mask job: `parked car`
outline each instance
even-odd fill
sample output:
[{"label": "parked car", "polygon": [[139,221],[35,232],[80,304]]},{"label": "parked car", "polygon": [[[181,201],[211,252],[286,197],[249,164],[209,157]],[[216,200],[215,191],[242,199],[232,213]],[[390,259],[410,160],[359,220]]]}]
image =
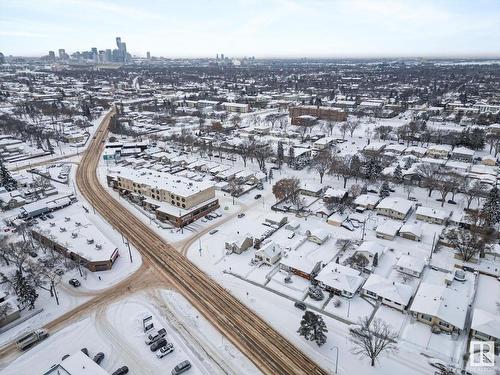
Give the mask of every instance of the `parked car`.
[{"label": "parked car", "polygon": [[46,215],[47,218],[51,219],[55,218],[54,217],[52,214],[48,213]]},{"label": "parked car", "polygon": [[70,356],[69,354],[65,354],[62,358],[61,360],[63,361]]},{"label": "parked car", "polygon": [[35,258],[39,255],[34,251],[30,251],[32,252],[29,252],[29,255],[34,258]]},{"label": "parked car", "polygon": [[216,229],[213,230],[208,233],[211,235],[212,235],[218,232],[218,230]]},{"label": "parked car", "polygon": [[124,375],[128,373],[129,371],[128,367],[126,366],[124,366],[118,369],[114,372],[113,371],[112,375]]},{"label": "parked car", "polygon": [[263,196],[260,194],[256,194],[258,195],[255,195],[254,199],[259,199]]},{"label": "parked car", "polygon": [[165,328],[162,328],[158,330],[154,329],[148,332],[147,336],[146,334],[145,342],[147,345],[151,345],[154,342],[166,336],[166,332]]},{"label": "parked car", "polygon": [[245,213],[240,213],[236,216],[239,218],[243,218],[245,215]]},{"label": "parked car", "polygon": [[88,349],[85,347],[81,349],[81,352],[85,354],[87,356],[89,356]]},{"label": "parked car", "polygon": [[191,365],[189,361],[187,360],[186,360],[176,365],[178,366],[175,366],[171,373],[173,375],[178,375],[187,371],[191,368]]},{"label": "parked car", "polygon": [[168,344],[164,346],[159,349],[159,350],[156,354],[157,358],[161,358],[160,359],[173,352],[174,350],[174,348],[173,343],[166,343]]},{"label": "parked car", "polygon": [[94,362],[100,365],[100,364],[104,358],[105,356],[103,352],[100,352],[96,354],[93,359]]},{"label": "parked car", "polygon": [[306,304],[302,302],[295,302],[294,306],[299,309],[302,310],[306,310],[307,308]]},{"label": "parked car", "polygon": [[167,340],[164,338],[162,338],[152,343],[150,347],[151,351],[154,352],[158,350],[160,348],[166,345],[167,345]]},{"label": "parked car", "polygon": [[64,270],[60,268],[56,268],[58,269],[55,269],[54,273],[59,276],[62,276],[64,274]]},{"label": "parked car", "polygon": [[295,234],[295,232],[291,231],[288,235],[288,239],[290,239],[294,238]]},{"label": "parked car", "polygon": [[69,280],[69,284],[76,288],[77,287],[78,287],[82,284],[76,279],[74,278]]}]

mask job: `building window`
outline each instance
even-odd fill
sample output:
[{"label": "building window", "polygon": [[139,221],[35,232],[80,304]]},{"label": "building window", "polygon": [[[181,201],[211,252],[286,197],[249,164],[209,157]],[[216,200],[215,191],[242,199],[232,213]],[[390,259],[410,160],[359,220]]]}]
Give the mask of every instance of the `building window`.
[{"label": "building window", "polygon": [[173,201],[172,199],[171,204],[174,205],[175,203],[174,199]]},{"label": "building window", "polygon": [[179,196],[177,196],[176,199],[179,200],[180,200]]},{"label": "building window", "polygon": [[442,321],[439,321],[439,325],[445,328],[449,328],[450,326],[449,324]]},{"label": "building window", "polygon": [[432,320],[432,316],[425,314],[420,314],[421,319],[431,322]]},{"label": "building window", "polygon": [[182,204],[182,208],[185,208],[186,207],[185,204]]},{"label": "building window", "polygon": [[182,202],[185,202],[185,198],[182,198]]}]

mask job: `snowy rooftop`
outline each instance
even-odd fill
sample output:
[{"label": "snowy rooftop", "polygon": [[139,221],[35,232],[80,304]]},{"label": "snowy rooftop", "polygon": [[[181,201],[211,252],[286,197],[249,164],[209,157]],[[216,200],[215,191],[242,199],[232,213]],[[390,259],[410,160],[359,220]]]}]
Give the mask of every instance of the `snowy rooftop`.
[{"label": "snowy rooftop", "polygon": [[450,212],[443,209],[431,208],[429,207],[419,206],[416,211],[416,215],[420,215],[438,219],[443,220],[444,220],[450,216]]},{"label": "snowy rooftop", "polygon": [[490,336],[500,339],[500,318],[499,316],[478,308],[474,308],[473,314],[471,328],[475,330]]},{"label": "snowy rooftop", "polygon": [[140,184],[144,184],[153,188],[163,189],[176,194],[177,195],[187,197],[214,186],[212,182],[207,181],[199,182],[195,181],[168,173],[145,168],[137,170],[125,167],[117,167],[110,170],[109,175],[126,178]]},{"label": "snowy rooftop", "polygon": [[289,253],[281,259],[280,263],[286,266],[303,272],[309,274],[313,271],[316,266],[318,262],[310,259],[305,255],[299,253],[293,252],[295,253]]},{"label": "snowy rooftop", "polygon": [[400,267],[406,269],[414,271],[421,273],[425,265],[425,261],[419,258],[413,256],[407,255],[402,255],[396,264],[396,267]]},{"label": "snowy rooftop", "polygon": [[379,200],[380,199],[378,196],[374,195],[364,194],[359,195],[354,201],[355,206],[356,205],[360,205],[364,206],[371,205],[375,206]]},{"label": "snowy rooftop", "polygon": [[364,278],[360,276],[360,272],[349,267],[338,264],[334,262],[330,262],[318,274],[315,279],[320,282],[326,285],[339,290],[343,290],[354,294],[364,282]]},{"label": "snowy rooftop", "polygon": [[402,224],[401,222],[397,222],[393,220],[387,220],[381,224],[376,228],[376,232],[385,235],[391,236],[395,236],[399,230],[401,228]]},{"label": "snowy rooftop", "polygon": [[68,222],[65,218],[56,219],[49,221],[41,221],[34,230],[53,240],[66,248],[73,253],[80,254],[89,261],[107,261],[112,258],[113,253],[118,249],[97,227],[88,221],[84,214],[72,216]]},{"label": "snowy rooftop", "polygon": [[77,352],[62,360],[60,364],[55,366],[43,375],[109,375],[109,373],[102,368],[90,358],[81,351],[77,351]]},{"label": "snowy rooftop", "polygon": [[407,214],[411,210],[413,206],[412,202],[406,199],[394,197],[387,197],[380,201],[376,208],[379,209],[387,209],[395,211],[403,214]]},{"label": "snowy rooftop", "polygon": [[464,329],[468,306],[468,299],[467,294],[447,287],[443,285],[439,285],[422,282],[416,294],[410,309],[415,312],[437,317],[442,320],[460,329]]},{"label": "snowy rooftop", "polygon": [[410,299],[413,295],[414,289],[409,285],[408,285],[393,281],[376,274],[371,274],[368,278],[363,286],[363,289],[370,291],[374,293],[383,298],[385,298],[391,301],[396,302],[405,306],[409,303]]}]

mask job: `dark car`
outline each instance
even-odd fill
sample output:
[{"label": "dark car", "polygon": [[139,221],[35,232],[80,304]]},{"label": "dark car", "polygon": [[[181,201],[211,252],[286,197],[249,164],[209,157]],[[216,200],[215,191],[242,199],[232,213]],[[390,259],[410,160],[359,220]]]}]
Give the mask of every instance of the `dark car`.
[{"label": "dark car", "polygon": [[82,284],[79,281],[79,280],[72,278],[74,279],[70,279],[69,282],[69,284],[76,288],[77,287],[78,287]]},{"label": "dark car", "polygon": [[185,372],[191,368],[191,365],[189,361],[187,360],[185,360],[177,365],[172,371],[171,374],[174,375],[178,375]]},{"label": "dark car", "polygon": [[98,353],[94,356],[93,361],[98,364],[100,364],[104,358],[105,357],[104,353],[100,352]]},{"label": "dark car", "polygon": [[236,216],[239,218],[243,218],[245,215],[245,213],[241,213]]},{"label": "dark car", "polygon": [[81,352],[85,354],[87,356],[89,356],[88,349],[84,347],[84,348],[81,349]]},{"label": "dark car", "polygon": [[258,199],[261,198],[262,195],[261,194],[257,194],[254,198],[254,199]]},{"label": "dark car", "polygon": [[65,354],[62,358],[61,360],[63,361],[70,356],[69,354]]},{"label": "dark car", "polygon": [[166,345],[167,345],[167,341],[165,338],[161,338],[163,339],[160,339],[151,344],[150,349],[154,352],[158,350],[160,348]]},{"label": "dark car", "polygon": [[124,375],[128,373],[129,371],[128,367],[126,366],[124,366],[118,369],[114,372],[113,371],[112,375]]},{"label": "dark car", "polygon": [[306,304],[302,302],[295,302],[294,306],[299,309],[302,310],[306,310],[307,308]]}]

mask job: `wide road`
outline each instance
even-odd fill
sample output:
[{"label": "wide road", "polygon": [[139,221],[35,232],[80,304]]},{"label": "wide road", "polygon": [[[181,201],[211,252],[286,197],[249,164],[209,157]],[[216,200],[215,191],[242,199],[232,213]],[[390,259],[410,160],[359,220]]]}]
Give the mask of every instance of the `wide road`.
[{"label": "wide road", "polygon": [[92,205],[111,225],[125,236],[158,271],[158,277],[163,276],[224,335],[265,374],[306,374],[310,375],[327,373],[237,299],[193,264],[184,256],[113,198],[101,184],[96,173],[104,143],[107,136],[109,121],[112,111],[104,119],[78,167],[76,179],[80,191]]}]

